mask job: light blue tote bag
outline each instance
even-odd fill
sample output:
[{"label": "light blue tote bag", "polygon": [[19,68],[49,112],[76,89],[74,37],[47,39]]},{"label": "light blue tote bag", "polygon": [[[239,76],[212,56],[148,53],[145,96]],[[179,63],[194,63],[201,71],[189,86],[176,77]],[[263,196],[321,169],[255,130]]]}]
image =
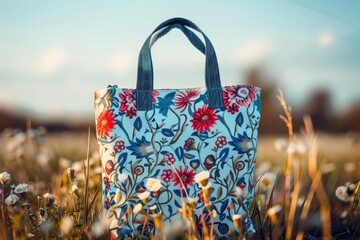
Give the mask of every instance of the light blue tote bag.
[{"label": "light blue tote bag", "polygon": [[[139,54],[137,84],[136,89],[128,89],[111,86],[105,89],[95,91],[95,105],[96,129],[103,169],[102,203],[107,215],[109,230],[112,236],[120,239],[130,237],[137,239],[156,234],[159,214],[165,227],[184,217],[178,210],[183,208],[184,203],[193,207],[193,215],[187,213],[187,221],[195,226],[198,235],[203,236],[205,226],[208,230],[213,222],[214,236],[218,239],[227,239],[230,234],[253,234],[254,230],[248,209],[254,194],[254,171],[257,148],[257,139],[261,108],[259,88],[247,85],[221,86],[218,64],[214,48],[205,34],[191,21],[181,18],[173,18],[162,23],[152,32],[143,45]],[[171,89],[153,89],[153,68],[150,50],[155,41],[174,28],[180,29],[195,47],[205,54],[205,88]],[[205,40],[204,44],[191,29],[198,31]],[[241,219],[240,228],[235,222]],[[203,218],[206,226],[201,222]]]}]

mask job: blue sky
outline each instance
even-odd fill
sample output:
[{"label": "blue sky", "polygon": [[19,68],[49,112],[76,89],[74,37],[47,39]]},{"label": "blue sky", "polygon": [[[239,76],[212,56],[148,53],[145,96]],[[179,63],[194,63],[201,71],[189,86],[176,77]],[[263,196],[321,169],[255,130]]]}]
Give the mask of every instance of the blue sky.
[{"label": "blue sky", "polygon": [[[193,1],[38,1],[0,1],[0,108],[29,109],[38,116],[55,118],[65,116],[71,119],[76,116],[93,114],[93,91],[113,83],[123,87],[135,87],[137,59],[140,48],[148,35],[159,23],[171,17],[180,16],[188,18],[202,28],[212,42],[217,52],[223,85],[239,84],[248,68],[255,65],[264,66],[271,76],[273,83],[284,89],[290,103],[295,105],[306,100],[312,90],[319,87],[329,89],[333,95],[336,107],[340,108],[354,102],[359,102],[360,64],[360,2],[355,0],[349,1],[303,1],[213,1],[209,0]],[[173,31],[155,45],[152,52],[155,72],[155,88],[179,88],[204,86],[204,57],[190,45],[180,31]]]}]

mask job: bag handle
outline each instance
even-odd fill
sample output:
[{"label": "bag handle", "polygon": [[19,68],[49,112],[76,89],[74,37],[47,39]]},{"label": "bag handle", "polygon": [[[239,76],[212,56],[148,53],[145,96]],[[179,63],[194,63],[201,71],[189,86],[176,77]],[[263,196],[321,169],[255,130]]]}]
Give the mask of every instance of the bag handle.
[{"label": "bag handle", "polygon": [[150,44],[150,48],[152,48],[152,47],[155,43],[157,41],[162,37],[172,30],[172,29],[177,28],[181,30],[192,44],[195,47],[201,52],[205,55],[205,46],[201,39],[192,31],[183,25],[179,24],[174,24],[165,28],[158,32],[153,36]]},{"label": "bag handle", "polygon": [[151,38],[157,31],[170,26],[178,24],[186,26],[200,32],[205,40],[205,53],[206,57],[205,66],[205,76],[208,100],[210,108],[224,107],[223,102],[222,92],[217,59],[215,51],[210,41],[207,37],[201,30],[201,29],[192,22],[183,18],[172,18],[160,24],[150,35],[146,40],[139,53],[137,83],[136,92],[137,110],[148,110],[152,109],[151,92],[153,88],[153,68],[150,48]]}]

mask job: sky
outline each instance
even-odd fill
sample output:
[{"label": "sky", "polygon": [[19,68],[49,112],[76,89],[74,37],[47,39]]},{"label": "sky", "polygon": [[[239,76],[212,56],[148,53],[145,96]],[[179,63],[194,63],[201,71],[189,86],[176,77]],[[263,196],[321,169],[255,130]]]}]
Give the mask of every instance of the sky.
[{"label": "sky", "polygon": [[[321,0],[317,1],[306,0],[292,1],[288,0],[250,1],[229,0],[225,1],[202,0],[194,1],[155,0],[151,1],[49,1],[45,0],[21,1],[0,1],[0,108],[18,111],[28,111],[40,118],[64,118],[71,119],[81,116],[89,116],[93,114],[93,91],[110,85],[134,88],[136,84],[137,58],[142,44],[155,27],[166,19],[178,16],[188,18],[194,22],[203,30],[214,45],[218,58],[222,85],[242,84],[247,69],[256,66],[262,66],[267,70],[274,84],[283,89],[289,102],[295,105],[304,102],[314,89],[325,88],[332,93],[334,106],[339,109],[355,102],[360,102],[360,14],[360,1],[350,0],[345,2]],[[152,50],[155,88],[183,88],[204,86],[204,56],[188,43],[180,31],[174,30],[156,43]]]}]

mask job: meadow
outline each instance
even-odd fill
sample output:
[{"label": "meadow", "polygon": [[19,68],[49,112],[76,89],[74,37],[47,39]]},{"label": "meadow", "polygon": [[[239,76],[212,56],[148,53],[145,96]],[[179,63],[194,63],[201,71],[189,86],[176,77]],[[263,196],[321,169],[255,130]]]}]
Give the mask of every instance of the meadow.
[{"label": "meadow", "polygon": [[[291,111],[280,92],[278,97],[285,113],[280,117],[289,133],[285,136],[262,136],[260,131],[258,154],[255,173],[257,181],[254,201],[251,208],[251,215],[257,231],[257,236],[232,236],[236,239],[360,239],[360,209],[359,205],[360,195],[360,140],[355,134],[339,135],[324,133],[318,133],[313,129],[311,119],[305,115],[301,132],[293,132],[294,127],[292,122]],[[0,144],[0,239],[116,239],[108,234],[106,221],[107,215],[103,213],[101,201],[101,176],[102,170],[94,129],[81,133],[47,133],[45,128],[32,128],[29,123],[27,130],[6,129],[1,133]],[[185,228],[163,229],[160,220],[152,239],[211,239],[211,226],[204,226],[208,231],[201,236],[188,225],[184,224]],[[185,212],[183,222],[191,222],[191,204],[184,204],[182,210]],[[157,218],[148,213],[144,213],[141,209],[135,213],[143,214],[144,226],[147,218]],[[135,209],[130,209],[128,214],[134,214]],[[237,226],[241,233],[241,222]]]}]

